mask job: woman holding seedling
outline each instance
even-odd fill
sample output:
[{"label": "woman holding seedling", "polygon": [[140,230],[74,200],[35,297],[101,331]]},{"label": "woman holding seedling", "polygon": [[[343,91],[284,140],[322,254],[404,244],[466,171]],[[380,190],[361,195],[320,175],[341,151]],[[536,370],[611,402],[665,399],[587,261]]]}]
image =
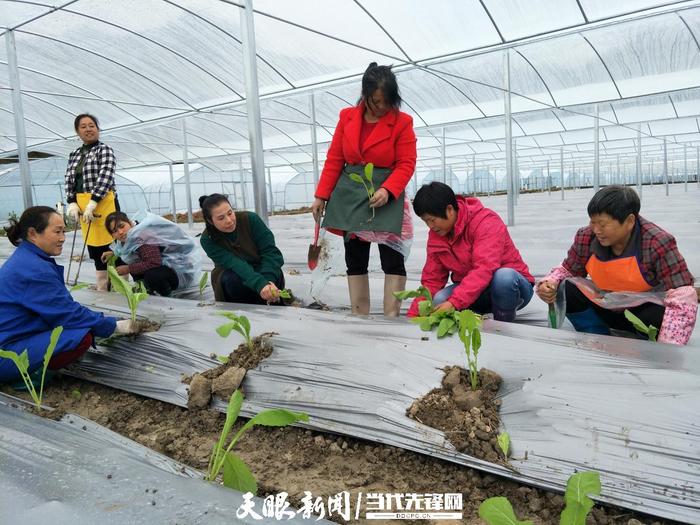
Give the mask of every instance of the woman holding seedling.
[{"label": "woman holding seedling", "polygon": [[404,290],[406,280],[405,259],[408,255],[413,234],[409,202],[404,190],[413,175],[416,162],[416,140],[411,116],[398,110],[402,101],[396,79],[390,67],[371,63],[363,75],[361,97],[357,105],[341,111],[312,205],[313,218],[318,222],[325,215],[322,226],[330,231],[344,236],[345,256],[352,313],[366,315],[370,306],[368,271],[370,242],[378,242],[382,269],[385,273],[384,288],[384,315],[395,317],[399,315],[400,303],[392,293]]},{"label": "woman holding seedling", "polygon": [[84,144],[70,154],[65,179],[65,191],[68,204],[67,213],[77,225],[80,221],[83,238],[87,246],[90,257],[94,261],[96,270],[96,289],[102,291],[108,291],[108,277],[106,263],[102,261],[101,255],[107,250],[111,241],[111,237],[105,228],[104,221],[108,214],[119,209],[116,193],[115,179],[116,161],[112,148],[99,141],[100,130],[97,118],[89,114],[79,114],[74,121],[74,129]]},{"label": "woman holding seedling", "polygon": [[696,321],[698,301],[693,284],[694,280],[673,236],[640,215],[640,200],[634,189],[626,186],[612,185],[599,190],[588,204],[589,225],[579,229],[564,261],[537,284],[536,293],[545,303],[562,305],[566,316],[578,332],[609,335],[612,329],[646,335],[661,342],[683,345],[687,344]]},{"label": "woman holding seedling", "polygon": [[200,258],[194,240],[175,224],[154,214],[147,213],[144,219],[138,223],[133,223],[124,212],[113,212],[107,216],[104,224],[114,240],[109,250],[102,254],[102,261],[106,263],[112,255],[118,256],[116,270],[121,275],[131,274],[135,281],[143,281],[148,293],[168,296],[175,290],[193,286],[201,273]]},{"label": "woman holding seedling", "polygon": [[211,274],[212,287],[217,301],[253,304],[280,304],[280,291],[284,289],[285,283],[282,268],[284,262],[282,254],[275,244],[274,235],[256,213],[245,211],[234,212],[226,195],[213,194],[199,199],[206,226],[200,240],[201,246],[210,258],[214,261],[215,267]]},{"label": "woman holding seedling", "polygon": [[[133,334],[138,330],[130,320],[118,320],[90,310],[74,300],[65,286],[62,266],[57,265],[53,257],[61,254],[65,240],[65,226],[63,217],[52,208],[44,206],[38,206],[25,209],[18,222],[12,219],[10,227],[6,229],[8,239],[17,248],[0,269],[0,320],[0,348],[18,353],[27,350],[30,373],[40,368],[47,348],[52,330],[61,325],[63,330],[49,364],[50,369],[62,368],[81,357],[93,343],[94,337],[107,337],[113,334]],[[12,381],[19,378],[19,372],[10,359],[0,359],[0,382]]]}]

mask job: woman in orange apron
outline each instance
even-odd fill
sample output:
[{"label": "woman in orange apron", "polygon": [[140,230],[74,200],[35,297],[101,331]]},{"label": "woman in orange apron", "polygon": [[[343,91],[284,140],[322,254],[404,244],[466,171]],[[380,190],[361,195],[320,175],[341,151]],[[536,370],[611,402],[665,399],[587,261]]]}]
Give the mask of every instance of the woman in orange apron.
[{"label": "woman in orange apron", "polygon": [[116,160],[112,148],[99,141],[99,125],[96,117],[89,114],[79,114],[74,121],[74,129],[84,144],[70,154],[65,179],[65,189],[68,205],[67,214],[76,224],[80,221],[82,234],[96,269],[97,290],[106,291],[108,287],[108,277],[106,263],[102,261],[101,255],[109,249],[112,238],[105,226],[105,218],[111,213],[119,210],[115,182]]},{"label": "woman in orange apron", "polygon": [[611,328],[642,335],[626,317],[624,311],[629,310],[647,326],[652,326],[659,330],[658,341],[679,344],[686,344],[693,330],[697,313],[697,296],[693,287],[693,279],[672,235],[639,215],[640,201],[633,188],[615,185],[604,188],[595,194],[588,206],[590,225],[579,230],[565,260],[537,284],[536,294],[550,305],[555,302],[578,331],[600,334],[609,334]]}]

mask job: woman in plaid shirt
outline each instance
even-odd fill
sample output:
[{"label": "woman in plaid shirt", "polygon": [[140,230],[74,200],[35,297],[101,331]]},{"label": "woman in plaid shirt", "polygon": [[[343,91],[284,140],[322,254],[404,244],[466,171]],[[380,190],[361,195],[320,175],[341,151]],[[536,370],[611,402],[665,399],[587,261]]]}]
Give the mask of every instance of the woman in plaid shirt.
[{"label": "woman in plaid shirt", "polygon": [[108,287],[108,278],[105,264],[101,261],[101,256],[108,248],[112,240],[104,225],[104,220],[109,213],[119,210],[115,182],[116,160],[112,148],[99,141],[99,125],[96,117],[89,114],[79,114],[74,121],[74,129],[84,144],[70,154],[65,179],[65,189],[68,205],[68,214],[77,225],[82,214],[82,231],[90,257],[95,263],[98,290],[106,291]]},{"label": "woman in plaid shirt", "polygon": [[657,341],[682,345],[687,344],[695,323],[698,305],[693,279],[672,235],[639,215],[640,199],[631,187],[616,185],[602,188],[587,205],[591,224],[578,230],[566,259],[537,284],[536,292],[541,299],[550,304],[554,303],[560,290],[559,297],[565,299],[566,316],[578,331],[608,335],[611,328],[635,333],[634,325],[623,314],[628,309],[648,326],[652,325],[659,330]]}]

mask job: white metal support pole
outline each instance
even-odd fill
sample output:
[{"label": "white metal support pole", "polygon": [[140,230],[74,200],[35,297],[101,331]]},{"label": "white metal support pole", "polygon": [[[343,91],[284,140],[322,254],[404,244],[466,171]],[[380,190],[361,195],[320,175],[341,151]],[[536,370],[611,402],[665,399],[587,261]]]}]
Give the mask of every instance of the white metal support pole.
[{"label": "white metal support pole", "polygon": [[267,166],[267,185],[269,189],[269,200],[270,216],[274,210],[274,202],[272,186],[271,179],[271,168]]},{"label": "white metal support pole", "polygon": [[446,169],[446,131],[444,126],[442,129],[442,140],[441,155],[441,159],[443,178],[443,183],[448,184]]},{"label": "white metal support pole", "polygon": [[641,139],[641,125],[639,125],[637,132],[637,145],[636,168],[636,179],[637,189],[640,200],[642,199],[642,175],[641,156],[642,152]]},{"label": "white metal support pole", "polygon": [[261,123],[256,56],[256,49],[253,6],[252,0],[243,0],[244,7],[240,11],[240,20],[242,39],[245,85],[247,117],[253,179],[253,190],[256,213],[268,224],[268,207],[265,189],[265,175]]},{"label": "white metal support pole", "polygon": [[684,183],[684,191],[687,192],[688,190],[688,174],[687,153],[687,145],[684,144],[683,148],[684,158],[684,176],[685,174]]},{"label": "white metal support pole", "polygon": [[563,147],[560,147],[560,166],[561,188],[561,201],[565,200],[564,179],[564,162]]},{"label": "white metal support pole", "polygon": [[599,131],[599,105],[596,103],[595,110],[594,135],[594,159],[593,182],[594,193],[597,193],[600,187],[600,154]]},{"label": "white metal support pole", "polygon": [[514,207],[513,184],[512,134],[511,105],[510,75],[509,56],[509,51],[507,48],[504,53],[504,97],[505,141],[506,186],[507,198],[507,226],[515,226]]},{"label": "white metal support pole", "polygon": [[617,165],[616,180],[616,184],[621,184],[622,181],[620,167],[620,156],[618,153],[617,158]]},{"label": "white metal support pole", "polygon": [[246,198],[246,178],[245,173],[243,167],[243,163],[242,156],[239,156],[239,165],[240,183],[241,197],[243,208],[241,209],[246,210],[248,209]]},{"label": "white metal support pole", "polygon": [[548,195],[551,195],[551,183],[550,166],[550,162],[548,158],[547,160],[547,185]]},{"label": "white metal support pole", "polygon": [[514,203],[517,207],[518,203],[520,190],[520,174],[518,157],[517,148],[517,139],[514,138],[513,141],[512,158],[513,168],[514,177],[513,175],[514,191]]},{"label": "white metal support pole", "polygon": [[669,194],[668,167],[667,145],[665,136],[663,142],[663,176],[665,187],[665,193],[667,197]]},{"label": "white metal support pole", "polygon": [[[472,177],[473,191],[473,195],[476,195],[476,180],[477,182],[476,175],[476,156],[474,153],[472,156]],[[484,193],[483,192],[481,186],[481,182],[480,184],[480,192]],[[467,185],[468,183],[469,178],[467,176]]]},{"label": "white metal support pole", "polygon": [[186,188],[187,211],[188,219],[188,225],[191,229],[193,225],[192,203],[191,198],[191,186],[188,156],[188,148],[187,135],[186,122],[183,118],[182,122],[183,138],[183,164]]},{"label": "white metal support pole", "polygon": [[318,184],[319,180],[318,153],[316,119],[315,94],[311,92],[310,96],[311,118],[311,135],[312,155],[313,171],[314,191]]},{"label": "white metal support pole", "polygon": [[31,188],[31,176],[28,157],[21,92],[16,49],[14,34],[13,30],[5,30],[6,52],[8,60],[8,71],[9,81],[12,93],[12,107],[14,119],[16,140],[18,151],[18,156],[24,208],[28,208],[33,206],[33,200]]},{"label": "white metal support pole", "polygon": [[169,165],[169,175],[171,192],[171,207],[173,219],[173,222],[177,223],[177,214],[176,205],[175,188],[173,170],[173,166],[171,162]]}]

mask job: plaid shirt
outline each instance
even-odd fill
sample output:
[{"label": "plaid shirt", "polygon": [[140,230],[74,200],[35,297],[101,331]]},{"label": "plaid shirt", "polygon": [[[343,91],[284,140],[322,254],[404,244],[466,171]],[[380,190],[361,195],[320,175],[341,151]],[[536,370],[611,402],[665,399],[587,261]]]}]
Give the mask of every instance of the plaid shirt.
[{"label": "plaid shirt", "polygon": [[[116,161],[112,148],[103,143],[98,141],[88,151],[82,172],[83,177],[84,191],[92,194],[91,199],[98,202],[111,190],[116,193],[115,179]],[[70,153],[65,179],[65,191],[68,203],[76,202],[75,181],[75,170],[81,159],[81,147]]]},{"label": "plaid shirt", "polygon": [[[653,223],[638,215],[638,223],[640,230],[640,243],[638,260],[643,277],[654,288],[662,284],[665,291],[693,284],[694,280],[687,267],[685,260],[679,252],[674,237]],[[573,243],[562,266],[574,276],[587,277],[585,266],[592,254],[591,246],[595,237],[589,225],[578,230]]]},{"label": "plaid shirt", "polygon": [[144,244],[137,249],[137,253],[140,257],[140,261],[128,265],[129,269],[129,273],[133,276],[139,276],[143,274],[148,270],[162,266],[161,250],[159,246],[155,245],[150,245]]}]

